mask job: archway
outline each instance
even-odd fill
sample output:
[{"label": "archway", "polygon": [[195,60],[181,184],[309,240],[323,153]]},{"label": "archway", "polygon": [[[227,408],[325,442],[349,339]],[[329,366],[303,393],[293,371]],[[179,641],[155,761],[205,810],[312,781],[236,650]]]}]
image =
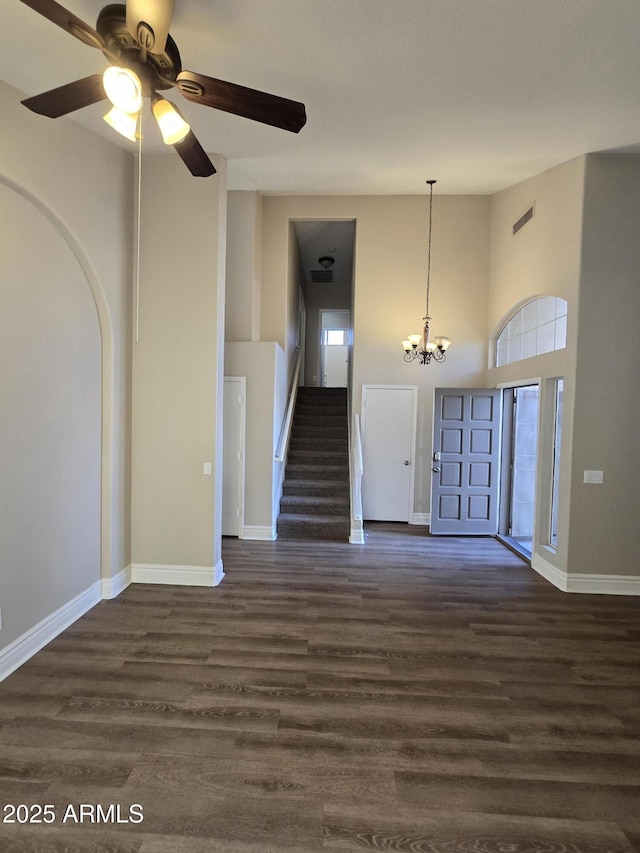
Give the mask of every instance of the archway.
[{"label": "archway", "polygon": [[[89,289],[96,313],[100,336],[100,486],[99,508],[100,522],[100,576],[103,592],[109,589],[112,572],[112,504],[113,482],[113,405],[114,371],[114,339],[111,318],[105,294],[97,273],[79,241],[69,227],[45,201],[7,176],[0,175],[0,185],[14,192],[45,217],[73,256]],[[38,247],[34,246],[32,251],[37,251]]]}]

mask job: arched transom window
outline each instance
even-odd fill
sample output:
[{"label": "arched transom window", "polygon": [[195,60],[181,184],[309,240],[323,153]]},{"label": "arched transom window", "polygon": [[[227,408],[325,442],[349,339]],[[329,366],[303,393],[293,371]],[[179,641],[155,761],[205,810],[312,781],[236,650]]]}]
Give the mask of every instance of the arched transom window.
[{"label": "arched transom window", "polygon": [[504,365],[545,353],[564,348],[566,344],[567,314],[567,301],[559,297],[546,296],[533,299],[524,305],[512,315],[502,330],[496,341],[496,366]]}]

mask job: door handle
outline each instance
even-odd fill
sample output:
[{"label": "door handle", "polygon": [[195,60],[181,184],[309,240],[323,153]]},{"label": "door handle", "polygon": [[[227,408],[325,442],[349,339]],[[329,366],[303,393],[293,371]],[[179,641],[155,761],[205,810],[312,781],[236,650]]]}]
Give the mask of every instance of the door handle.
[{"label": "door handle", "polygon": [[409,460],[405,460],[404,463],[405,466],[409,466],[410,465],[410,461]]},{"label": "door handle", "polygon": [[435,466],[433,468],[432,466],[432,471],[436,473],[440,473],[442,468]]}]

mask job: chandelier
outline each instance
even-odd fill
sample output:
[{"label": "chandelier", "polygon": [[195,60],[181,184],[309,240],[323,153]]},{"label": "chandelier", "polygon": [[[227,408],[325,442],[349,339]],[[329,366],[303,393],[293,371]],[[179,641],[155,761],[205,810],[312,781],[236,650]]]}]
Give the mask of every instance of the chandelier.
[{"label": "chandelier", "polygon": [[431,259],[432,227],[433,197],[433,185],[437,182],[433,179],[425,181],[430,187],[427,266],[426,295],[426,311],[423,320],[423,334],[411,334],[402,343],[404,350],[404,360],[408,363],[417,359],[422,364],[428,364],[433,360],[440,362],[445,361],[446,352],[451,343],[447,337],[439,336],[430,341],[429,333],[431,317],[429,313],[429,302]]}]

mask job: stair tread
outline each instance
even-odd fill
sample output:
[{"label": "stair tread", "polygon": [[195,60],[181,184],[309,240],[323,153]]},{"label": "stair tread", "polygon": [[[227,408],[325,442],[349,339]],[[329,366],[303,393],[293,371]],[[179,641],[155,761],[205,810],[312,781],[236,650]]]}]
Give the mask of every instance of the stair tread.
[{"label": "stair tread", "polygon": [[311,525],[316,524],[335,524],[350,523],[350,517],[343,515],[337,515],[331,514],[319,515],[299,513],[286,513],[280,513],[278,519],[278,523],[282,522],[307,523]]},{"label": "stair tread", "polygon": [[320,480],[312,482],[307,480],[290,480],[285,482],[283,489],[283,495],[288,496],[322,495],[326,494],[341,495],[348,497],[349,493],[349,485],[348,481],[340,481]]},{"label": "stair tread", "polygon": [[289,453],[290,464],[294,465],[303,464],[319,464],[317,463],[331,464],[335,466],[347,466],[348,460],[348,455],[344,455],[324,452],[320,451],[298,450]]},{"label": "stair tread", "polygon": [[280,505],[280,513],[299,515],[306,514],[316,516],[318,515],[347,514],[349,510],[349,502],[345,501],[342,503],[315,503],[309,500],[295,501],[282,501]]}]

